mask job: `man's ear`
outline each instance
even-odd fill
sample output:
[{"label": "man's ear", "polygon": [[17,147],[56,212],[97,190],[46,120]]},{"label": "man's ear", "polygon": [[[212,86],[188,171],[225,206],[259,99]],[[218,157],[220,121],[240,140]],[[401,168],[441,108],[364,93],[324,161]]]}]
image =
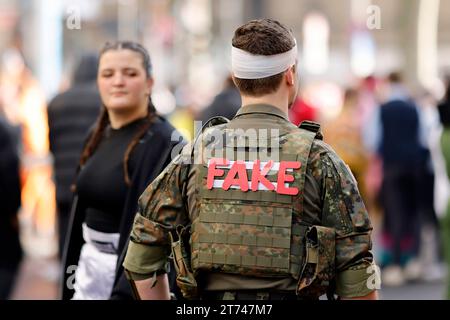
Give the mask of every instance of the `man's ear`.
[{"label": "man's ear", "polygon": [[286,77],[285,75],[286,83],[290,86],[296,85],[295,84],[295,80],[296,74],[295,69],[295,65],[291,67],[286,71]]},{"label": "man's ear", "polygon": [[231,79],[235,86],[236,86],[236,82],[234,74],[231,73],[230,75]]}]

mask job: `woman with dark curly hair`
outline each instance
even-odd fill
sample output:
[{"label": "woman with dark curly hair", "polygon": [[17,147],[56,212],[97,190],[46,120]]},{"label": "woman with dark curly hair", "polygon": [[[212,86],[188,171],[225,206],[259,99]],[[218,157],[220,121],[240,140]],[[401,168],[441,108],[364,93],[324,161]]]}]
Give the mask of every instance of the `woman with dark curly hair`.
[{"label": "woman with dark curly hair", "polygon": [[175,129],[157,114],[151,100],[153,82],[150,58],[146,49],[137,43],[125,41],[111,44],[107,43],[100,53],[97,82],[103,105],[97,122],[88,139],[81,156],[79,170],[74,186],[76,191],[71,216],[71,226],[65,248],[63,292],[63,299],[89,299],[132,298],[132,291],[124,276],[120,261],[123,249],[127,247],[131,224],[135,215],[138,198],[145,188],[170,161],[172,150],[178,141],[171,141],[172,134]]}]

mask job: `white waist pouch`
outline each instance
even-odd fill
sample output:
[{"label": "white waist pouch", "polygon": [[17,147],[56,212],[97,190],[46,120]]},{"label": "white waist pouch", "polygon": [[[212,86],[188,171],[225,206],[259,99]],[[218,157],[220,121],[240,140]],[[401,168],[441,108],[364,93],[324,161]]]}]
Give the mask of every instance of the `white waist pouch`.
[{"label": "white waist pouch", "polygon": [[117,250],[120,234],[118,233],[105,233],[89,228],[85,223],[82,225],[83,231],[83,238],[86,242],[82,247],[77,269],[75,275],[75,282],[74,287],[75,293],[72,300],[105,300],[109,299],[112,289],[114,280],[117,261],[118,257]]}]

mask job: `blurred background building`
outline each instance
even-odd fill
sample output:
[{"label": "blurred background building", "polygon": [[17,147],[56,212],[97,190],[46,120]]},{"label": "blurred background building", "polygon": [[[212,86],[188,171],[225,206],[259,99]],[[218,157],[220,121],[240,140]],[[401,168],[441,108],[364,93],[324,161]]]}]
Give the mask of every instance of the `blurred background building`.
[{"label": "blurred background building", "polygon": [[[347,103],[345,93],[347,88],[358,90],[358,97],[350,97],[359,101],[356,112],[346,112],[346,119],[357,119],[358,125],[351,130],[360,130],[369,118],[379,99],[378,79],[395,70],[403,71],[405,83],[414,98],[422,97],[425,91],[432,104],[442,98],[445,89],[441,77],[450,71],[450,0],[241,0],[0,0],[0,112],[21,131],[22,179],[22,208],[20,212],[23,245],[28,257],[51,258],[56,255],[54,186],[52,180],[52,158],[49,152],[46,107],[51,98],[70,86],[70,76],[79,57],[88,52],[97,52],[106,41],[130,39],[143,43],[150,51],[154,68],[155,85],[153,99],[158,111],[167,117],[190,138],[194,132],[193,119],[201,119],[201,114],[223,87],[229,74],[231,39],[236,27],[248,20],[261,17],[272,17],[291,27],[296,37],[299,50],[299,57],[301,92],[291,115],[293,122],[308,118],[321,122],[325,127],[336,118]],[[379,163],[369,152],[365,164],[360,165],[370,172],[376,172],[365,177],[363,190],[372,212],[378,212],[376,195],[369,192],[379,188]],[[437,213],[442,215],[446,202],[447,178],[437,179],[441,186],[436,202]],[[46,268],[38,268],[45,286],[57,280],[57,263]],[[25,283],[19,281],[15,298],[40,298],[29,293],[22,296]],[[50,284],[47,293],[41,298],[54,298],[56,294]],[[22,274],[33,274],[25,263]],[[374,213],[375,223],[378,216]]]},{"label": "blurred background building", "polygon": [[[0,5],[1,24],[0,49],[15,48],[22,53],[28,66],[41,84],[47,99],[67,84],[67,77],[74,65],[76,58],[85,51],[97,51],[105,41],[119,39],[133,39],[144,43],[152,53],[160,98],[166,102],[165,112],[172,111],[174,101],[167,96],[167,91],[183,85],[192,86],[202,94],[193,95],[200,105],[206,105],[223,81],[229,69],[229,57],[230,39],[235,28],[246,20],[259,17],[272,17],[283,22],[292,28],[298,40],[302,80],[305,86],[326,80],[342,86],[350,83],[357,77],[386,73],[394,69],[405,69],[407,85],[434,88],[441,71],[450,68],[450,62],[445,57],[450,53],[450,22],[446,18],[450,11],[450,2],[446,0],[338,0],[331,4],[325,0],[284,0],[280,3],[268,0],[98,0],[64,1],[36,0],[1,0]],[[202,80],[202,86],[198,86],[198,79]]]}]

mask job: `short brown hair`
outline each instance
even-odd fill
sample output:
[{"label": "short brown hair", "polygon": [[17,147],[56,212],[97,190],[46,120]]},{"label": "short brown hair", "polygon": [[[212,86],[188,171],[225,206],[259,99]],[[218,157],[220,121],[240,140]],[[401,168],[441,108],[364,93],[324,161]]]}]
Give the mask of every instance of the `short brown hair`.
[{"label": "short brown hair", "polygon": [[394,71],[389,74],[387,78],[390,83],[402,83],[403,79],[402,73],[398,71]]},{"label": "short brown hair", "polygon": [[[279,22],[271,19],[260,19],[253,20],[243,25],[236,30],[232,41],[232,45],[237,48],[253,54],[262,55],[273,55],[287,52],[295,46],[295,40],[292,31]],[[234,77],[235,84],[242,94],[253,96],[260,96],[274,92],[278,89],[281,83],[283,72],[275,75],[259,79],[242,79]]]}]

